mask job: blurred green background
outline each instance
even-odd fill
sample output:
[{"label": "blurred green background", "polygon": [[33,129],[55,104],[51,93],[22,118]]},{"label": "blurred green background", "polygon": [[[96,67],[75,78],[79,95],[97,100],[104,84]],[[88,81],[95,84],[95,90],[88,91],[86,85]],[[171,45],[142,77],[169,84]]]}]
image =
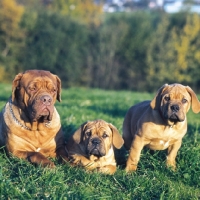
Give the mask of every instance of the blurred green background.
[{"label": "blurred green background", "polygon": [[161,10],[137,10],[133,12],[123,12],[107,13],[103,12],[101,4],[96,4],[91,0],[55,0],[51,1],[31,0],[27,1],[23,0],[0,0],[0,82],[9,82],[14,79],[15,74],[28,69],[41,69],[48,70],[56,74],[61,78],[63,87],[80,86],[106,89],[143,91],[154,92],[165,83],[169,83],[178,82],[191,87],[198,93],[200,90],[200,17],[197,13],[181,12],[173,14],[166,13]]}]

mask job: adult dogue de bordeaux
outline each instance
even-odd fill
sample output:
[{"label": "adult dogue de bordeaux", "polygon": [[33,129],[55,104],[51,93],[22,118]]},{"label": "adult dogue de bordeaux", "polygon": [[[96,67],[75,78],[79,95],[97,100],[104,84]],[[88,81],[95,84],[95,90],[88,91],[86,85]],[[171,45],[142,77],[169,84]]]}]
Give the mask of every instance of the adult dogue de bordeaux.
[{"label": "adult dogue de bordeaux", "polygon": [[12,84],[12,92],[11,96],[0,114],[0,145],[5,147],[7,152],[19,158],[26,159],[32,163],[44,166],[54,167],[54,163],[47,158],[52,157],[61,157],[67,160],[67,154],[64,147],[64,140],[61,126],[60,117],[54,105],[56,100],[61,101],[61,81],[59,77],[47,71],[39,70],[28,70],[23,73],[16,74]]}]

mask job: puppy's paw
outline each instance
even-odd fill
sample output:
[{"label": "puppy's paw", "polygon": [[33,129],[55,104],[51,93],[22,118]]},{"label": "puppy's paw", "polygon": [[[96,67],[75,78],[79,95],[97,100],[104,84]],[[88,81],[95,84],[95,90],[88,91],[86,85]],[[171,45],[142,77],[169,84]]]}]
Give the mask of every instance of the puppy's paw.
[{"label": "puppy's paw", "polygon": [[91,161],[95,161],[95,163],[98,159],[99,158],[93,155],[90,155],[89,161],[90,160]]},{"label": "puppy's paw", "polygon": [[172,161],[167,159],[167,167],[172,169],[174,172],[176,169],[176,165],[175,161]]},{"label": "puppy's paw", "polygon": [[116,171],[116,166],[112,165],[107,165],[109,166],[106,166],[98,168],[98,171],[105,174],[110,174],[111,175],[115,173]]},{"label": "puppy's paw", "polygon": [[81,159],[79,155],[75,154],[73,155],[71,155],[69,159],[72,164],[79,165],[81,163]]},{"label": "puppy's paw", "polygon": [[89,170],[93,170],[99,167],[100,167],[100,163],[97,161],[98,162],[93,161],[89,161],[87,164],[85,163],[84,167]]},{"label": "puppy's paw", "polygon": [[125,169],[127,173],[128,172],[132,172],[137,170],[137,165],[133,164],[129,165],[127,165]]},{"label": "puppy's paw", "polygon": [[81,155],[75,154],[70,156],[70,160],[73,166],[74,165],[82,166],[89,170],[92,170],[100,166],[99,162],[92,161],[85,157]]}]

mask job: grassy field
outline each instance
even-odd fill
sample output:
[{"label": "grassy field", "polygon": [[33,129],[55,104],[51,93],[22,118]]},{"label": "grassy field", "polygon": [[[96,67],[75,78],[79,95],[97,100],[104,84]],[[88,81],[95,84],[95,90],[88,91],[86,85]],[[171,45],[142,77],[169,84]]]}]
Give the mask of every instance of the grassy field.
[{"label": "grassy field", "polygon": [[[64,165],[58,164],[57,160],[54,160],[57,167],[54,169],[35,167],[25,161],[13,157],[7,158],[4,153],[0,153],[0,199],[72,199],[76,200],[85,199],[89,200],[102,199],[129,200],[134,199],[162,199],[177,200],[200,199],[200,114],[193,114],[191,110],[188,115],[188,133],[184,138],[182,146],[177,157],[177,169],[175,172],[165,167],[165,161],[166,151],[157,151],[152,154],[149,150],[143,149],[137,172],[126,174],[123,167],[119,166],[117,172],[113,175],[106,175],[95,172],[88,172],[79,168],[72,168],[69,164]],[[56,103],[57,110],[60,114],[66,138],[77,128],[84,122],[88,120],[102,119],[114,124],[122,133],[122,127],[123,119],[128,108],[134,104],[147,99],[152,99],[155,94],[121,91],[107,91],[95,89],[73,88],[62,91],[62,103]],[[11,92],[11,85],[6,85],[0,84],[0,107],[2,109]]]}]

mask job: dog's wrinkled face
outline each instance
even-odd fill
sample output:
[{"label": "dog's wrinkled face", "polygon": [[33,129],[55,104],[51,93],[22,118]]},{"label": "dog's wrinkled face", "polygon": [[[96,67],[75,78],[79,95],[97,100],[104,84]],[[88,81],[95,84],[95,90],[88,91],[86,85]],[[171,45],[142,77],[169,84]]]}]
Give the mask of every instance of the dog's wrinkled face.
[{"label": "dog's wrinkled face", "polygon": [[27,113],[28,116],[31,121],[39,121],[37,120],[46,121],[51,121],[54,109],[54,104],[57,98],[60,102],[60,92],[61,88],[60,79],[55,75],[54,75],[47,71],[39,70],[30,70],[21,75],[21,73],[16,76],[13,82],[12,102],[16,100],[18,104],[23,111]]},{"label": "dog's wrinkled face", "polygon": [[92,155],[99,157],[105,156],[110,148],[111,148],[112,140],[112,131],[108,124],[103,121],[91,121],[93,122],[88,122],[85,126],[83,130],[83,142],[85,143],[86,151],[86,152],[89,156]]},{"label": "dog's wrinkled face", "polygon": [[185,87],[179,84],[175,84],[173,85],[169,85],[164,88],[161,95],[161,104],[160,108],[162,115],[164,119],[168,120],[173,123],[180,122],[184,121],[187,113],[190,107],[191,103],[191,97],[189,93],[187,91]]}]

